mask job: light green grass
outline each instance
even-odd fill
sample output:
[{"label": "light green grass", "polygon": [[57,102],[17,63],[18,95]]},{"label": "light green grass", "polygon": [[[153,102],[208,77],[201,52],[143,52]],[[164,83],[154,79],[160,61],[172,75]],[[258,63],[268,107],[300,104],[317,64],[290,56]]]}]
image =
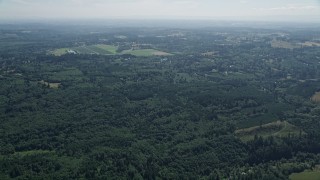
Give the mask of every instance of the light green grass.
[{"label": "light green grass", "polygon": [[66,51],[70,49],[68,48],[59,48],[61,49],[57,49],[53,51],[52,50],[52,54],[56,56],[60,56],[65,54],[68,52]]},{"label": "light green grass", "polygon": [[96,45],[84,46],[76,47],[62,48],[56,49],[51,52],[50,53],[56,56],[61,56],[68,53],[66,52],[69,50],[73,50],[80,54],[97,54],[104,55],[117,54],[117,52],[116,52],[118,48],[115,46],[102,44],[98,44]]},{"label": "light green grass", "polygon": [[167,56],[172,55],[172,54],[160,51],[153,49],[142,49],[138,50],[126,50],[121,53],[124,54],[129,54],[137,56],[147,56],[145,57],[150,56]]},{"label": "light green grass", "polygon": [[88,46],[87,48],[91,50],[93,52],[95,53],[93,54],[99,54],[104,55],[108,54],[106,55],[111,54],[110,52],[102,49],[95,46]]},{"label": "light green grass", "polygon": [[151,56],[169,56],[173,54],[153,49],[147,49],[131,50],[127,50],[120,52],[122,53],[117,53],[117,51],[118,47],[111,45],[99,44],[95,44],[97,45],[84,46],[76,47],[64,48],[56,49],[50,53],[56,56],[60,56],[66,54],[68,50],[73,50],[80,54],[90,54],[107,55],[126,54],[130,54],[136,56],[146,57]]},{"label": "light green grass", "polygon": [[43,84],[45,85],[50,87],[48,88],[57,89],[60,87],[61,83],[52,83],[46,82],[43,80],[38,83]]},{"label": "light green grass", "polygon": [[96,53],[91,50],[86,46],[82,46],[80,47],[76,47],[72,49],[75,50],[77,53],[82,54],[92,54]]},{"label": "light green grass", "polygon": [[112,54],[116,54],[118,52],[116,52],[118,48],[115,46],[110,45],[98,44],[99,45],[94,45],[94,47],[96,47],[108,52]]},{"label": "light green grass", "polygon": [[292,180],[320,180],[320,172],[318,171],[312,171],[308,170],[310,171],[305,171],[301,173],[294,173],[290,175],[289,179]]}]

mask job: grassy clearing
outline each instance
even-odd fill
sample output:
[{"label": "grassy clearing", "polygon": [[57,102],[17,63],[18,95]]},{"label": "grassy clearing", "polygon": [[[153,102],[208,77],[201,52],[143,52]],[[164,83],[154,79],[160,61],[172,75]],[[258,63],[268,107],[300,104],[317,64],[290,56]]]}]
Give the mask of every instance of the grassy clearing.
[{"label": "grassy clearing", "polygon": [[117,53],[117,51],[118,47],[111,45],[99,44],[95,44],[97,45],[83,46],[77,47],[63,48],[57,49],[51,52],[50,53],[56,56],[60,56],[68,53],[69,50],[75,51],[76,53],[81,54],[89,54],[108,55],[125,54],[129,54],[137,56],[146,56],[144,57],[151,56],[168,56],[173,54],[153,49],[147,49],[129,50],[125,50],[120,53]]},{"label": "grassy clearing", "polygon": [[299,45],[284,41],[272,40],[271,43],[271,47],[275,48],[279,48],[290,49],[301,48],[301,46],[299,46]]},{"label": "grassy clearing", "polygon": [[256,126],[248,128],[236,130],[235,133],[241,140],[246,141],[253,140],[255,136],[255,135],[265,137],[275,136],[282,137],[288,136],[290,134],[295,135],[299,135],[300,133],[300,129],[297,127],[285,121],[284,122],[276,121],[278,122],[274,122],[266,124],[260,126]]},{"label": "grassy clearing", "polygon": [[87,46],[86,48],[92,52],[94,54],[100,54],[105,55],[106,54],[110,54],[110,52],[106,51],[95,46]]},{"label": "grassy clearing", "polygon": [[160,51],[153,49],[141,49],[139,50],[126,50],[121,53],[124,54],[129,54],[137,56],[167,56],[172,55],[172,54]]},{"label": "grassy clearing", "polygon": [[60,87],[61,83],[52,83],[46,82],[43,80],[38,83],[45,85],[50,87],[48,88],[57,89]]},{"label": "grassy clearing", "polygon": [[91,50],[86,46],[80,46],[82,47],[77,47],[72,49],[75,50],[77,53],[82,54],[92,54],[96,53]]},{"label": "grassy clearing", "polygon": [[94,54],[107,55],[114,54],[118,53],[116,52],[118,48],[115,46],[102,44],[98,44],[96,45],[84,46],[76,47],[64,48],[56,49],[50,53],[56,56],[60,56],[68,53],[68,50],[72,50],[79,54]]},{"label": "grassy clearing", "polygon": [[294,173],[290,175],[289,179],[292,180],[320,180],[320,171],[312,171],[309,170],[305,171],[301,173]]},{"label": "grassy clearing", "polygon": [[309,47],[319,47],[320,45],[320,43],[318,42],[314,42],[308,41],[303,43],[302,42],[302,46]]},{"label": "grassy clearing", "polygon": [[116,50],[117,52],[117,47],[109,45],[97,44],[99,45],[96,45],[88,46],[89,49],[98,53],[99,54],[107,55],[111,54],[115,54],[117,53]]},{"label": "grassy clearing", "polygon": [[41,154],[45,154],[54,153],[54,151],[44,150],[29,150],[31,151],[27,151],[15,152],[14,155],[23,156],[28,156]]},{"label": "grassy clearing", "polygon": [[61,49],[57,49],[51,52],[51,54],[55,55],[56,56],[60,56],[66,54],[67,54],[67,50],[69,50],[69,48],[59,48]]},{"label": "grassy clearing", "polygon": [[99,45],[94,45],[97,47],[106,51],[110,52],[111,54],[115,54],[118,52],[116,52],[118,48],[118,47],[110,45],[98,44]]},{"label": "grassy clearing", "polygon": [[217,53],[213,51],[209,51],[211,52],[207,52],[200,54],[203,56],[205,56],[214,57]]},{"label": "grassy clearing", "polygon": [[311,101],[319,103],[320,101],[320,92],[316,92],[311,98]]}]

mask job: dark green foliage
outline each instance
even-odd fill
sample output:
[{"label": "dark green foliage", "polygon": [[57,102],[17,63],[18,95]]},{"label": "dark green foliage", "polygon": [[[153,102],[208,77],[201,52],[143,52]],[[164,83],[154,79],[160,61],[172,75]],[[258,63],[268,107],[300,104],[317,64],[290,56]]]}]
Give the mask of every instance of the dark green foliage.
[{"label": "dark green foliage", "polygon": [[[46,28],[27,35],[14,28],[6,27],[10,29],[0,30],[0,37],[10,33],[18,34],[16,39],[0,39],[0,43],[9,43],[0,50],[0,179],[202,179],[287,179],[290,174],[312,168],[320,162],[319,105],[311,102],[308,98],[320,88],[317,78],[319,75],[318,48],[304,48],[296,50],[273,49],[268,44],[277,34],[275,30],[233,29],[200,29],[178,30],[186,33],[185,38],[164,36],[172,33],[173,29],[103,29],[102,33],[88,35],[90,28],[79,30],[73,26],[63,30]],[[130,42],[139,42],[143,46],[174,53],[172,57],[137,57],[130,55],[118,55],[108,56],[67,54],[59,57],[47,54],[48,50],[64,47],[78,47],[78,43],[97,44],[108,36],[107,44],[119,45],[119,50],[131,49]],[[265,138],[256,136],[253,141],[243,142],[234,133],[237,129],[257,126],[278,120],[287,121],[300,129],[300,134],[279,137],[275,134]],[[114,38],[121,31],[128,39]],[[305,36],[313,36],[311,31],[305,31]],[[293,31],[291,36],[298,34],[303,40],[303,35]],[[215,51],[213,56],[203,53]],[[38,43],[20,43],[25,41]],[[142,32],[145,36],[139,37]]]}]

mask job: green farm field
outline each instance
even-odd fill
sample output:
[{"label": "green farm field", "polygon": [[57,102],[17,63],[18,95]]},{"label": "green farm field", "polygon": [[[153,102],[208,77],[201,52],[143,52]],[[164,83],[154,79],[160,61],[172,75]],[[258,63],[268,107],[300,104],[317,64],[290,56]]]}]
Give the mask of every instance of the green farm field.
[{"label": "green farm field", "polygon": [[141,49],[139,50],[126,50],[121,53],[124,54],[129,54],[137,56],[166,56],[171,55],[173,54],[168,53],[153,49]]},{"label": "green farm field", "polygon": [[61,49],[57,49],[51,52],[51,54],[55,55],[56,56],[61,56],[67,53],[68,48],[59,48]]},{"label": "green farm field", "polygon": [[116,46],[100,44],[96,44],[98,45],[83,46],[77,47],[63,48],[55,49],[50,53],[56,56],[60,56],[68,53],[68,50],[72,50],[79,54],[92,54],[107,55],[111,55],[116,54],[117,47]]},{"label": "green farm field", "polygon": [[88,54],[107,55],[126,54],[130,54],[136,56],[144,57],[153,56],[168,56],[173,54],[153,49],[149,49],[129,50],[125,50],[120,53],[117,53],[117,51],[118,47],[112,45],[98,44],[97,45],[83,46],[78,47],[62,48],[56,49],[50,52],[52,54],[56,56],[61,56],[67,54],[69,50],[75,51],[76,53],[81,54]]},{"label": "green farm field", "polygon": [[320,180],[320,171],[303,171],[305,172],[297,173],[293,173],[291,176],[290,174],[290,178],[289,176],[290,180]]}]

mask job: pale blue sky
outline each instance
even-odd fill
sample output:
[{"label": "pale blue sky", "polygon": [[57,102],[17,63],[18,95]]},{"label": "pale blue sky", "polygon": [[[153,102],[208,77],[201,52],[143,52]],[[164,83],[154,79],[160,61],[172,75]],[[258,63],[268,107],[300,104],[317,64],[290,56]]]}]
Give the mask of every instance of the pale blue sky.
[{"label": "pale blue sky", "polygon": [[320,22],[320,0],[0,0],[0,19],[37,19],[41,18],[66,19],[90,19],[94,18],[105,19],[122,18],[129,19],[220,19],[243,20],[268,20],[291,21],[316,21]]}]

